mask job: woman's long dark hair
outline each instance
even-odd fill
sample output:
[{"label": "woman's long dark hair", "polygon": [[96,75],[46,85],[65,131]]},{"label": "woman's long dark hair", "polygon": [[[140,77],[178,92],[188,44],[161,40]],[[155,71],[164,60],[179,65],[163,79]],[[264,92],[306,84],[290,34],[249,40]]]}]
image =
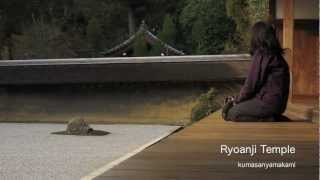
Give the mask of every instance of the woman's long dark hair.
[{"label": "woman's long dark hair", "polygon": [[281,55],[284,53],[284,49],[281,46],[276,36],[276,32],[274,28],[269,24],[261,21],[256,23],[255,23],[253,27],[252,28],[252,33],[251,42],[250,53],[252,56],[255,52],[259,51],[260,53],[274,55]]}]

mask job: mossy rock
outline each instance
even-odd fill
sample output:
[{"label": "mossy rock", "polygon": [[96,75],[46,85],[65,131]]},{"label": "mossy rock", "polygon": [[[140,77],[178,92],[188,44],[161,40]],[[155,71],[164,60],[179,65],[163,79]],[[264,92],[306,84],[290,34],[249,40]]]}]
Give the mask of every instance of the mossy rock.
[{"label": "mossy rock", "polygon": [[74,118],[70,120],[67,125],[66,131],[53,132],[52,134],[65,135],[69,135],[88,136],[103,136],[111,133],[107,132],[108,131],[95,130],[92,128],[90,126],[83,118]]},{"label": "mossy rock", "polygon": [[90,128],[89,124],[82,118],[75,118],[71,120],[68,123],[66,131],[68,134],[77,135],[87,134],[94,129]]},{"label": "mossy rock", "polygon": [[208,91],[208,92],[201,95],[200,96],[197,101],[199,102],[192,108],[191,113],[191,121],[194,122],[198,121],[202,119],[207,116],[213,112],[217,111],[221,106],[215,99],[218,93],[216,89],[212,88]]}]

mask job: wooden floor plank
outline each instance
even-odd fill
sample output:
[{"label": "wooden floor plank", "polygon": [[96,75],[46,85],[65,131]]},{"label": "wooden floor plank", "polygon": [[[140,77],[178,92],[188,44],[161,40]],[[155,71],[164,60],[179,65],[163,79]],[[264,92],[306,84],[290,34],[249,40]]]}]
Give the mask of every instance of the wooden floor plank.
[{"label": "wooden floor plank", "polygon": [[[208,180],[206,179],[230,180],[234,179],[241,180],[265,180],[269,179],[276,180],[280,179],[301,180],[317,180],[319,172],[318,137],[318,124],[307,122],[258,123],[244,123],[224,122],[220,116],[220,112],[217,112],[203,120],[190,126],[179,132],[152,146],[94,179],[99,180],[139,180],[149,179],[154,180]],[[277,146],[284,146],[289,145],[296,148],[296,153],[282,156],[278,155],[263,154],[259,153],[254,156],[244,155],[235,155],[227,156],[220,153],[220,145],[225,144],[232,146],[245,146],[255,144],[265,144]],[[296,168],[274,168],[270,169],[256,168],[238,168],[237,162],[296,162]]]}]

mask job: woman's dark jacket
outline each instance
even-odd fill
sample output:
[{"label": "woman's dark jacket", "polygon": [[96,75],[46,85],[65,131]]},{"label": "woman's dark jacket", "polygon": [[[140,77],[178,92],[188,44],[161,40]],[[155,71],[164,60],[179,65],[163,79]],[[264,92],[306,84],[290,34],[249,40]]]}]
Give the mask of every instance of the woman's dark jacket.
[{"label": "woman's dark jacket", "polygon": [[283,55],[267,55],[258,51],[253,55],[252,60],[252,64],[247,78],[244,85],[241,89],[239,96],[236,99],[236,104],[241,102],[253,98],[257,98],[267,105],[277,109],[277,113],[281,114],[285,111],[287,104],[290,82],[290,77],[288,65],[282,56]]}]

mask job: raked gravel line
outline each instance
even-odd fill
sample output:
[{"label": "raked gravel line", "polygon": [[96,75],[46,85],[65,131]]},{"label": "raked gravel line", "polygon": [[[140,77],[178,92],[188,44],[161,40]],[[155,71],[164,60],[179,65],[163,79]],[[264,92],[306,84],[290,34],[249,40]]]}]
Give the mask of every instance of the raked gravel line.
[{"label": "raked gravel line", "polygon": [[108,131],[112,133],[106,136],[73,136],[53,135],[49,132],[64,130],[66,126],[61,124],[30,124],[8,123],[0,123],[0,179],[3,180],[51,180],[55,179],[64,180],[77,180],[86,177],[94,177],[95,174],[98,175],[100,171],[107,170],[114,165],[142,150],[149,145],[163,138],[179,128],[178,126],[150,125],[91,125],[95,129]]}]

